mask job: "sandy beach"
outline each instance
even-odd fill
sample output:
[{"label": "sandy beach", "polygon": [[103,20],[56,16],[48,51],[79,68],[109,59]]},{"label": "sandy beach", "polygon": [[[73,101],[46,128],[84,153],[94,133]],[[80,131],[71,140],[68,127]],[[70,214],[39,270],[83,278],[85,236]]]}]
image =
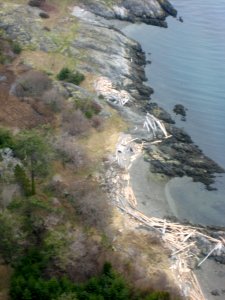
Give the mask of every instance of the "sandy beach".
[{"label": "sandy beach", "polygon": [[144,161],[143,156],[139,156],[133,163],[130,172],[130,182],[136,198],[137,200],[137,209],[143,212],[146,216],[153,217],[151,216],[162,218],[166,216],[172,216],[172,212],[170,208],[166,199],[165,189],[165,185],[167,181],[162,177],[158,177],[150,172],[149,167],[149,163]]},{"label": "sandy beach", "polygon": [[[133,163],[129,173],[130,173],[130,183],[137,201],[137,209],[149,217],[156,217],[163,218],[169,216],[174,216],[178,217],[180,208],[176,207],[176,202],[171,199],[168,200],[166,193],[166,186],[168,182],[163,176],[152,174],[149,169],[149,163],[144,161],[142,154]],[[199,268],[194,271],[202,288],[206,300],[212,300],[216,299],[221,300],[225,300],[225,266],[210,259],[207,259]]]}]

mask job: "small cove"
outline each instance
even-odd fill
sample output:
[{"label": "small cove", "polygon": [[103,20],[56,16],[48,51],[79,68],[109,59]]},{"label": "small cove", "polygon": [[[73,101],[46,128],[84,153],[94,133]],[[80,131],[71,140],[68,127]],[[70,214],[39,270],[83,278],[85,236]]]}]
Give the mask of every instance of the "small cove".
[{"label": "small cove", "polygon": [[[145,68],[149,85],[155,89],[151,101],[156,102],[170,113],[176,121],[176,125],[185,129],[191,136],[194,142],[211,158],[225,168],[225,83],[225,21],[224,16],[225,2],[220,0],[213,4],[208,0],[200,0],[180,1],[175,0],[171,3],[177,8],[179,13],[184,18],[184,23],[180,23],[176,19],[168,17],[168,29],[139,24],[127,26],[123,31],[129,36],[140,42],[148,60],[153,62]],[[188,178],[177,178],[170,180],[165,189],[167,200],[176,217],[205,225],[225,226],[225,201],[224,197],[225,191],[225,177],[218,176],[216,182],[217,191],[207,192],[202,184],[194,183]],[[174,105],[180,103],[187,107],[187,122],[182,122],[179,116],[175,116],[172,112]]]}]

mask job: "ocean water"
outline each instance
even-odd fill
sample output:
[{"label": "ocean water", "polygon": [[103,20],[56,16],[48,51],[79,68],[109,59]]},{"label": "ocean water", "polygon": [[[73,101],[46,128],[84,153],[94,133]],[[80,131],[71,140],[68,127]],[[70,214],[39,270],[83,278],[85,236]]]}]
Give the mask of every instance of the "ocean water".
[{"label": "ocean water", "polygon": [[[140,42],[148,60],[151,60],[151,64],[145,67],[149,85],[155,89],[152,100],[167,110],[174,117],[177,126],[184,128],[191,136],[193,140],[206,154],[225,169],[225,14],[225,0],[218,0],[214,2],[210,0],[172,0],[171,3],[178,9],[178,15],[183,17],[183,23],[171,17],[167,17],[168,25],[167,29],[140,24],[130,25],[123,30],[127,35]],[[217,191],[211,192],[206,191],[203,185],[199,183],[194,183],[188,178],[175,178],[167,184],[165,192],[174,214],[181,219],[186,219],[195,223],[225,226],[225,176],[218,175],[216,181]],[[188,108],[186,122],[181,121],[179,116],[175,116],[173,109],[174,105],[179,103]]]}]

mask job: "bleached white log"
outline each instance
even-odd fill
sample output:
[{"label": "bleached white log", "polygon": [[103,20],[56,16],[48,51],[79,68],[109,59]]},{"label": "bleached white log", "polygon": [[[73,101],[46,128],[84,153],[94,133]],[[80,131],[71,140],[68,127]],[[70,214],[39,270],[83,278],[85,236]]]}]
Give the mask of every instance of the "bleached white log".
[{"label": "bleached white log", "polygon": [[221,250],[223,246],[223,245],[220,241],[207,255],[198,265],[198,267],[204,262],[205,262],[208,257],[216,250]]},{"label": "bleached white log", "polygon": [[168,134],[164,125],[161,121],[154,116],[149,113],[147,113],[143,126],[143,127],[147,129],[148,132],[152,131],[154,137],[156,137],[156,132],[160,130],[167,139],[168,135]]}]

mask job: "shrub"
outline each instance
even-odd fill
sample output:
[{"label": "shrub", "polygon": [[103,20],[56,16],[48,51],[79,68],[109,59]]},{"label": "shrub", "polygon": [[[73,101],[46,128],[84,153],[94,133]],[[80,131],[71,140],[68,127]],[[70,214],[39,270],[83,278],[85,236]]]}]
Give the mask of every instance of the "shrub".
[{"label": "shrub", "polygon": [[37,71],[31,70],[20,76],[16,83],[13,91],[16,96],[19,97],[40,97],[45,91],[50,89],[52,85],[51,81],[48,76],[44,73]]},{"label": "shrub", "polygon": [[1,52],[1,49],[0,51],[0,64],[4,64],[5,63],[7,59],[5,55]]},{"label": "shrub", "polygon": [[14,172],[15,178],[16,180],[20,185],[23,191],[25,196],[29,196],[31,195],[31,191],[30,187],[31,185],[28,177],[27,176],[25,171],[21,166],[17,165],[16,166]]},{"label": "shrub", "polygon": [[52,111],[56,112],[60,112],[63,108],[64,104],[64,98],[57,89],[53,88],[50,90],[46,91],[43,95],[41,99],[46,104],[52,109]]},{"label": "shrub", "polygon": [[15,145],[13,137],[11,133],[7,130],[3,128],[0,128],[0,149],[3,148],[9,148],[14,149]]},{"label": "shrub", "polygon": [[84,82],[85,76],[83,74],[77,71],[76,73],[73,73],[69,76],[68,81],[74,84],[79,85],[83,80]]},{"label": "shrub", "polygon": [[7,211],[3,211],[5,212],[0,213],[0,250],[1,256],[4,260],[5,263],[13,263],[21,255],[23,248],[24,241],[24,237],[22,233],[20,228],[19,228],[17,220]]},{"label": "shrub", "polygon": [[39,15],[41,18],[45,19],[49,18],[49,15],[48,14],[44,12],[40,12]]},{"label": "shrub", "polygon": [[15,54],[20,54],[22,50],[22,49],[19,43],[15,42],[13,43],[12,44],[12,49]]},{"label": "shrub", "polygon": [[106,195],[102,191],[96,184],[97,183],[85,181],[83,184],[79,183],[79,186],[75,184],[71,193],[73,197],[72,202],[77,211],[78,214],[83,222],[84,222],[89,226],[93,226],[99,229],[104,230],[109,224],[111,219],[112,213],[112,209],[108,201]]},{"label": "shrub", "polygon": [[78,72],[74,73],[68,68],[64,68],[58,73],[57,78],[58,80],[65,81],[78,85],[85,79],[85,76],[81,73],[77,71]]},{"label": "shrub", "polygon": [[35,7],[39,7],[46,1],[44,0],[30,0],[28,3],[28,5]]},{"label": "shrub", "polygon": [[103,121],[101,117],[99,116],[94,116],[91,121],[92,126],[96,129],[99,130],[101,130],[103,126]]},{"label": "shrub", "polygon": [[71,292],[72,293],[68,292],[70,293],[64,293],[59,296],[56,300],[78,300],[78,299],[75,293]]},{"label": "shrub", "polygon": [[67,68],[62,68],[60,72],[58,73],[57,78],[58,79],[62,81],[68,79],[68,78],[71,73],[71,71]]},{"label": "shrub", "polygon": [[80,110],[72,111],[68,110],[64,112],[62,116],[63,127],[66,132],[73,136],[80,135],[85,133],[90,129],[90,125],[89,121],[85,118]]},{"label": "shrub", "polygon": [[92,100],[89,99],[83,100],[78,99],[80,100],[75,100],[74,104],[76,109],[80,109],[85,115],[88,119],[91,119],[94,115],[98,114],[101,110],[101,106],[96,102]]},{"label": "shrub", "polygon": [[67,136],[63,136],[65,137],[61,137],[55,144],[55,147],[63,161],[63,163],[67,164],[72,167],[73,170],[76,171],[80,169],[86,165],[88,159],[86,154],[84,150],[81,146],[79,146],[73,138]]}]

